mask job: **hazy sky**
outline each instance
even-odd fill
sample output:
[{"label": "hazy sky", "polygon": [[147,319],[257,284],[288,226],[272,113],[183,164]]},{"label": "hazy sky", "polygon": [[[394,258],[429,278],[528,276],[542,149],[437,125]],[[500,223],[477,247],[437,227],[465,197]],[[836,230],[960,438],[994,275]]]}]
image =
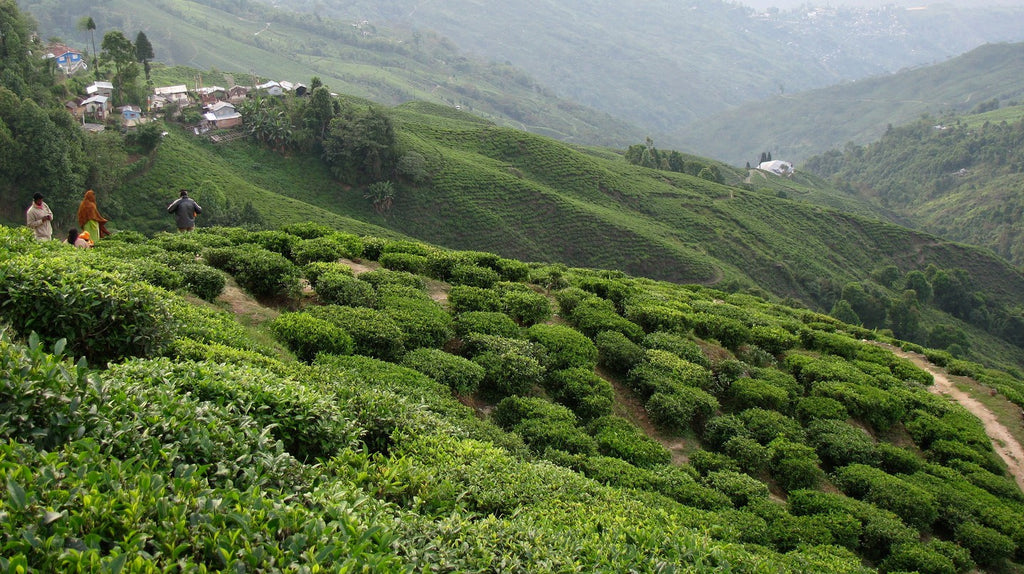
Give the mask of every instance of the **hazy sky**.
[{"label": "hazy sky", "polygon": [[901,6],[924,6],[930,4],[943,4],[961,7],[969,7],[993,5],[1024,5],[1024,0],[738,0],[738,3],[743,4],[759,9],[774,7],[781,9],[788,9],[807,4],[816,5],[826,5],[837,6],[841,5],[864,6],[878,6],[895,4]]}]

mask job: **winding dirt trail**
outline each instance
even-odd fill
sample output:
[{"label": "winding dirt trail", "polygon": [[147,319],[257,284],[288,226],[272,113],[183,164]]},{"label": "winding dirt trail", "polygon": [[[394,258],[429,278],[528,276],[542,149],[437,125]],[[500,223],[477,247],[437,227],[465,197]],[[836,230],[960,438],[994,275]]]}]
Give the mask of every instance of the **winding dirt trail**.
[{"label": "winding dirt trail", "polygon": [[895,347],[883,345],[897,355],[911,361],[917,366],[933,374],[935,384],[928,388],[931,392],[947,396],[958,402],[981,420],[987,434],[992,441],[994,450],[1007,464],[1008,471],[1014,478],[1019,488],[1024,491],[1024,449],[1021,445],[990,409],[967,393],[956,387],[945,372],[928,361],[926,357],[915,353],[909,353]]}]

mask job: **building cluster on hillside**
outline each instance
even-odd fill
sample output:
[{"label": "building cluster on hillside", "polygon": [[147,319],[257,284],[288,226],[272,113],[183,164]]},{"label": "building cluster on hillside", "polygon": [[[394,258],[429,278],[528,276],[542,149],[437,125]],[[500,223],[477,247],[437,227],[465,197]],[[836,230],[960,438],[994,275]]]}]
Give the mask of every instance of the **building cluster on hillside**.
[{"label": "building cluster on hillside", "polygon": [[[253,93],[271,96],[281,96],[289,92],[301,96],[307,94],[307,87],[300,83],[270,81],[250,87],[237,85],[227,88],[216,86],[198,86],[191,90],[184,84],[155,87],[146,99],[145,108],[134,105],[124,105],[113,109],[114,86],[111,82],[98,80],[87,86],[85,95],[65,102],[65,108],[89,130],[102,130],[105,124],[117,121],[122,127],[131,128],[146,122],[152,115],[172,106],[180,109],[198,104],[202,111],[201,122],[195,128],[196,134],[215,129],[228,129],[242,125],[242,117],[235,107]],[[60,70],[68,76],[89,68],[82,53],[63,45],[54,44],[48,49],[45,57],[53,59]]]}]

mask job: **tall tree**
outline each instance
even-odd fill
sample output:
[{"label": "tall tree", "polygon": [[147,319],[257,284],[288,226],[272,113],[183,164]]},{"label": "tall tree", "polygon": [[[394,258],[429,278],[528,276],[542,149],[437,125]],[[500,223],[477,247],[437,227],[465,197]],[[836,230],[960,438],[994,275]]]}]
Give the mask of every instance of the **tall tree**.
[{"label": "tall tree", "polygon": [[78,23],[78,28],[81,30],[86,30],[90,32],[90,34],[93,50],[93,62],[94,72],[96,79],[100,79],[100,74],[98,60],[98,54],[96,47],[94,33],[97,28],[95,22],[91,16],[87,16],[80,19]]},{"label": "tall tree", "polygon": [[139,31],[137,35],[135,43],[136,61],[143,64],[147,84],[151,84],[150,71],[150,60],[154,58],[155,54],[152,45],[143,31]]},{"label": "tall tree", "polygon": [[105,33],[101,46],[104,63],[111,63],[114,67],[115,73],[112,81],[115,91],[114,98],[117,105],[124,104],[138,74],[138,69],[136,65],[136,51],[134,45],[122,32],[116,30]]}]

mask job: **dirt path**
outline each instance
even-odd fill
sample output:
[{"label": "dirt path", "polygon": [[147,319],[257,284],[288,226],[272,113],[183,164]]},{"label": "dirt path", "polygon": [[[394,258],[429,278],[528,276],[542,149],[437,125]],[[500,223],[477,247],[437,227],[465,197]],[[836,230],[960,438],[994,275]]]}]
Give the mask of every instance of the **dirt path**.
[{"label": "dirt path", "polygon": [[1006,462],[1009,473],[1014,477],[1019,488],[1024,491],[1024,449],[1008,430],[986,406],[965,392],[956,387],[943,370],[930,363],[927,358],[919,354],[906,352],[898,348],[887,346],[896,355],[907,359],[933,375],[935,384],[929,388],[931,392],[948,396],[963,406],[980,419],[984,426],[986,433],[992,441],[995,452]]}]

